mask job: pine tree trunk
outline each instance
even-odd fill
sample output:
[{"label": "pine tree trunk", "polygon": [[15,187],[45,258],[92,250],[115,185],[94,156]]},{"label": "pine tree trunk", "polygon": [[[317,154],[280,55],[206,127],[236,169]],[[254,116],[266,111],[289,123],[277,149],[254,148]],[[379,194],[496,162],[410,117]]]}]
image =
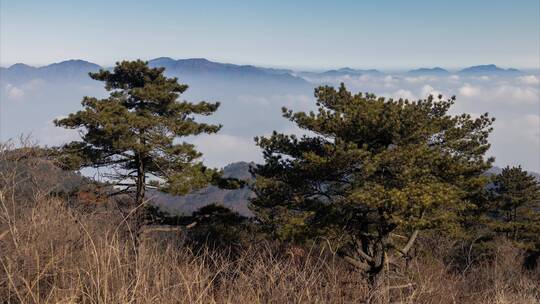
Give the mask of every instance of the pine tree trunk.
[{"label": "pine tree trunk", "polygon": [[137,163],[138,165],[137,170],[136,193],[134,205],[135,210],[131,216],[131,227],[135,242],[138,247],[139,242],[139,238],[142,231],[142,228],[145,224],[145,219],[146,209],[144,205],[145,193],[145,170],[143,160],[143,158],[139,155]]},{"label": "pine tree trunk", "polygon": [[380,286],[384,277],[384,273],[386,260],[386,253],[384,241],[380,241],[379,243],[374,245],[373,252],[374,250],[373,259],[373,263],[369,266],[371,266],[368,272],[368,281],[372,288],[376,288]]},{"label": "pine tree trunk", "polygon": [[[345,261],[347,262],[365,275],[369,284],[372,289],[377,288],[382,283],[381,279],[384,278],[384,274],[386,270],[386,262],[387,256],[385,241],[386,243],[386,237],[376,242],[369,243],[367,242],[372,242],[366,238],[362,244],[358,242],[352,246],[352,251],[344,254]],[[356,255],[354,251],[358,252],[358,248],[362,253]]]}]

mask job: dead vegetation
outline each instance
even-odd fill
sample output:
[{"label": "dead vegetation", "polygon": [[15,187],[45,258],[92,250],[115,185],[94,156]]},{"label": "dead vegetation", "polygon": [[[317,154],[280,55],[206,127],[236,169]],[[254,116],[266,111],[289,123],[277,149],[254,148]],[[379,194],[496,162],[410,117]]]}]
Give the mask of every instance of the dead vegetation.
[{"label": "dead vegetation", "polygon": [[[0,300],[5,303],[532,303],[540,302],[540,272],[523,272],[521,266],[522,252],[506,243],[499,244],[493,259],[473,264],[457,272],[446,259],[438,254],[417,254],[403,271],[388,273],[377,288],[370,290],[365,280],[325,248],[301,248],[293,247],[283,250],[266,242],[249,245],[233,257],[225,251],[204,249],[195,251],[169,236],[176,235],[181,238],[182,231],[169,228],[152,228],[144,232],[140,246],[135,247],[124,213],[104,204],[90,211],[52,193],[55,186],[48,183],[49,190],[37,187],[42,177],[19,173],[18,168],[33,165],[16,158],[18,162],[2,169],[0,179]],[[32,182],[32,191],[28,191],[28,182]],[[436,252],[444,252],[443,248],[437,248]],[[434,243],[445,247],[444,242]]]}]

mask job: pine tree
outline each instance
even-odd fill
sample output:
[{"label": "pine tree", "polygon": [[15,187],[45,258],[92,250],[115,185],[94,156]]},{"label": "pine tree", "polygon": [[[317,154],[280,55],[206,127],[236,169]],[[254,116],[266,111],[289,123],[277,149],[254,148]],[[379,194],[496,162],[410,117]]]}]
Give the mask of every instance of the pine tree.
[{"label": "pine tree", "polygon": [[487,140],[493,120],[486,114],[474,119],[468,114],[452,116],[447,113],[455,99],[442,100],[442,96],[416,101],[386,99],[372,94],[351,94],[343,84],[337,89],[326,86],[315,89],[317,112],[294,112],[284,107],[283,116],[313,135],[299,137],[275,132],[269,137],[256,138],[256,142],[263,150],[265,163],[254,169],[257,179],[253,189],[258,196],[252,200],[251,207],[258,219],[272,231],[276,237],[309,238],[318,236],[331,237],[341,241],[340,252],[346,261],[367,273],[371,281],[375,282],[387,263],[393,263],[396,258],[407,257],[421,230],[439,227],[458,230],[461,211],[474,207],[473,197],[487,184],[487,178],[481,174],[491,167],[492,159],[485,159],[484,154],[490,148]]},{"label": "pine tree", "polygon": [[489,211],[492,218],[492,229],[496,232],[504,235],[515,242],[518,246],[530,251],[540,250],[540,184],[536,181],[535,177],[530,175],[520,167],[505,167],[502,172],[494,177],[493,186],[491,190],[493,194],[493,203]]},{"label": "pine tree", "polygon": [[145,61],[124,61],[117,63],[113,71],[101,70],[96,73],[89,73],[92,79],[104,82],[106,90],[110,92],[109,97],[102,99],[91,97],[84,97],[82,101],[83,109],[63,119],[56,120],[55,124],[64,128],[77,129],[81,131],[82,140],[69,143],[62,148],[64,165],[72,169],[78,169],[86,167],[105,168],[106,176],[119,191],[115,193],[134,193],[134,204],[139,208],[144,204],[146,187],[151,187],[177,194],[183,194],[206,185],[217,173],[213,170],[207,169],[199,159],[201,155],[191,143],[179,142],[179,138],[206,133],[216,133],[222,126],[195,122],[195,115],[210,115],[218,109],[219,103],[198,102],[194,103],[179,100],[180,95],[186,91],[187,85],[178,83],[177,79],[164,77],[164,68],[150,68]]}]

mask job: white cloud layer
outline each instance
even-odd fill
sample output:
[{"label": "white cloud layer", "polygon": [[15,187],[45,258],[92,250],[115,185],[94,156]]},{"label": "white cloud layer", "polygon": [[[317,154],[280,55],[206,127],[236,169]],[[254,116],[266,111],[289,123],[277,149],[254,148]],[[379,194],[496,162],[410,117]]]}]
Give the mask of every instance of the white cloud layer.
[{"label": "white cloud layer", "polygon": [[[422,99],[430,95],[457,96],[456,103],[451,110],[451,114],[471,113],[477,116],[481,113],[489,112],[496,119],[494,132],[490,138],[492,146],[487,155],[496,157],[496,165],[501,166],[519,164],[530,170],[540,171],[540,76],[536,74],[515,76],[507,76],[471,77],[463,75],[435,76],[413,76],[401,74],[365,74],[311,79],[311,88],[323,84],[339,85],[343,81],[351,92],[372,92],[381,96],[414,100]],[[276,93],[270,94],[248,92],[225,92],[229,98],[223,100],[222,106],[215,115],[209,117],[213,122],[224,124],[223,131],[214,135],[204,135],[189,139],[204,155],[204,160],[208,165],[221,167],[233,161],[261,161],[263,156],[253,140],[253,136],[270,134],[274,130],[286,133],[296,133],[300,134],[305,131],[295,129],[292,124],[281,116],[280,107],[285,106],[295,111],[307,111],[316,107],[312,88],[290,92],[276,89]],[[78,138],[77,132],[55,127],[49,122],[53,117],[78,110],[81,95],[103,96],[104,92],[101,88],[84,87],[80,88],[66,86],[50,87],[40,79],[21,84],[2,84],[0,88],[2,107],[0,123],[0,135],[5,139],[19,134],[32,132],[42,144],[54,145]],[[216,92],[214,96],[204,96],[204,100],[220,100],[222,92]],[[19,117],[26,117],[28,122],[18,123]]]},{"label": "white cloud layer", "polygon": [[518,77],[518,80],[527,85],[539,85],[540,83],[540,78],[534,75],[528,75],[526,76]]},{"label": "white cloud layer", "polygon": [[196,145],[198,150],[203,153],[203,157],[205,164],[214,167],[222,167],[229,163],[239,161],[253,161],[260,162],[262,159],[260,148],[256,147],[253,138],[246,138],[228,134],[214,134],[210,135],[204,135],[198,136],[189,141],[190,142]]},{"label": "white cloud layer", "polygon": [[10,84],[7,84],[5,90],[6,90],[6,94],[9,100],[21,100],[24,96],[25,94],[23,89],[17,87]]},{"label": "white cloud layer", "polygon": [[480,89],[480,88],[466,83],[466,84],[459,89],[459,94],[466,97],[474,97],[480,95],[481,90]]},{"label": "white cloud layer", "polygon": [[[403,98],[414,100],[425,98],[430,94],[436,96],[440,94],[447,97],[456,95],[457,99],[455,105],[451,110],[451,114],[471,113],[477,116],[481,113],[487,113],[496,118],[495,129],[490,138],[492,146],[487,155],[496,157],[496,165],[500,166],[521,164],[530,170],[540,172],[540,75],[503,76],[499,75],[481,76],[452,75],[446,76],[422,76],[376,75],[349,77],[348,81],[344,76],[334,80],[324,79],[336,86],[340,81],[344,81],[350,91],[357,92],[372,92],[379,95],[396,99]],[[319,83],[313,82],[314,87]]]}]

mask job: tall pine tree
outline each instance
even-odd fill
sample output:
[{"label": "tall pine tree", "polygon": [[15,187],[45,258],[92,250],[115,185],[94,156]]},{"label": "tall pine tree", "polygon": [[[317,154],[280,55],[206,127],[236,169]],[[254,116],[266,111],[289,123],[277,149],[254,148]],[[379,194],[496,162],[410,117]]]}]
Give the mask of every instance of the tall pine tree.
[{"label": "tall pine tree", "polygon": [[529,251],[532,255],[536,254],[540,255],[540,183],[536,180],[534,176],[530,175],[520,167],[505,167],[502,172],[494,177],[493,186],[491,190],[493,194],[493,203],[490,207],[491,223],[491,227],[497,234],[502,234],[514,242],[519,246]]},{"label": "tall pine tree", "polygon": [[121,193],[133,193],[135,206],[139,208],[145,201],[145,192],[149,185],[176,194],[182,194],[206,185],[215,175],[215,171],[207,169],[199,159],[201,155],[192,144],[178,141],[183,137],[217,132],[221,126],[196,122],[195,115],[210,115],[218,109],[219,103],[199,102],[195,103],[179,100],[181,94],[189,87],[184,84],[180,84],[176,78],[167,78],[164,74],[164,68],[150,68],[144,60],[118,62],[113,71],[101,70],[96,73],[89,73],[92,79],[103,81],[110,94],[107,98],[84,97],[82,101],[83,109],[55,122],[57,126],[81,130],[82,140],[66,144],[62,150],[64,154],[63,161],[69,168],[78,169],[86,167],[105,168],[106,175]]},{"label": "tall pine tree", "polygon": [[463,210],[474,206],[473,196],[487,184],[487,178],[482,175],[491,165],[493,160],[483,157],[489,146],[487,140],[493,120],[486,114],[474,119],[469,115],[450,116],[447,112],[455,101],[432,98],[416,101],[386,99],[372,94],[351,94],[343,84],[337,89],[326,86],[315,89],[318,112],[296,112],[283,108],[284,117],[314,135],[298,137],[274,132],[270,137],[256,138],[257,143],[263,150],[265,162],[253,171],[258,176],[254,188],[257,197],[250,204],[258,219],[279,237],[303,238],[320,236],[331,237],[341,242],[341,253],[346,261],[366,272],[373,283],[387,264],[400,257],[407,257],[420,231],[441,226],[457,229],[460,215]]}]

